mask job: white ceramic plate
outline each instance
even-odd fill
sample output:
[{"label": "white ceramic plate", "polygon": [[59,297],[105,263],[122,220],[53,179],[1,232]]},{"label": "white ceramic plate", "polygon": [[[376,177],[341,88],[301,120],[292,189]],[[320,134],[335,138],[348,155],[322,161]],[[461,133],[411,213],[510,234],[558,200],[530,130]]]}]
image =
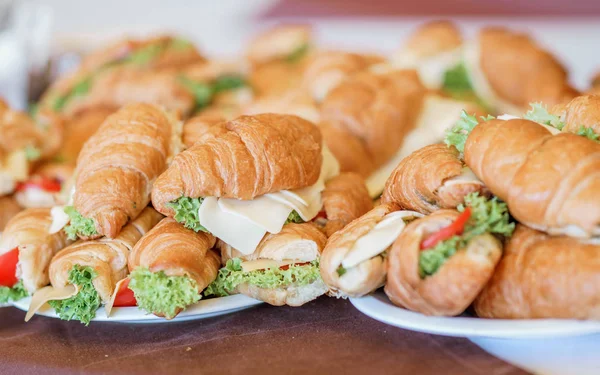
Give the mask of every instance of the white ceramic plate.
[{"label": "white ceramic plate", "polygon": [[[96,316],[92,321],[127,323],[162,323],[201,319],[227,314],[248,308],[264,302],[250,298],[244,295],[233,295],[231,296],[202,300],[182,312],[175,318],[171,320],[167,320],[145,312],[135,307],[114,307],[110,317],[107,317],[103,307],[97,311]],[[35,314],[55,318],[59,318],[52,308],[47,305]],[[26,298],[13,303],[15,307],[25,311],[29,309],[30,298]]]},{"label": "white ceramic plate", "polygon": [[486,351],[515,365],[539,375],[600,375],[600,322],[567,320],[519,320],[485,319],[467,316],[453,317],[432,317],[410,311],[393,305],[381,290],[372,295],[349,300],[360,311],[370,317],[390,325],[410,330],[441,335],[467,338]]}]

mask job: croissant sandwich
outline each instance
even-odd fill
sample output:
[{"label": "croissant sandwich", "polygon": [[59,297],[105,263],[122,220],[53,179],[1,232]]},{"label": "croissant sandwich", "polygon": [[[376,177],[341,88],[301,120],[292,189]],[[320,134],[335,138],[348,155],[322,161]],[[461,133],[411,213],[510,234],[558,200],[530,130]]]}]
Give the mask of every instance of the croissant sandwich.
[{"label": "croissant sandwich", "polygon": [[50,162],[43,164],[36,168],[27,181],[17,184],[15,191],[15,198],[22,207],[29,208],[42,208],[46,207],[50,208],[58,205],[62,205],[66,203],[65,199],[66,195],[63,188],[68,185],[72,178],[74,170],[74,166],[68,164],[56,162]]},{"label": "croissant sandwich", "polygon": [[213,248],[217,240],[210,234],[202,232],[197,233],[184,227],[171,218],[165,218],[142,238],[135,246],[129,256],[129,287],[134,293],[138,306],[145,311],[170,319],[174,318],[177,314],[200,299],[202,291],[212,282],[216,279],[220,264],[220,256]]},{"label": "croissant sandwich", "polygon": [[146,104],[134,104],[125,107],[107,118],[98,131],[84,146],[78,159],[72,206],[65,207],[65,215],[57,216],[56,220],[64,225],[69,224],[64,229],[71,238],[79,237],[85,239],[102,237],[115,238],[128,221],[136,218],[149,203],[152,183],[166,168],[168,162],[179,149],[181,140],[181,130],[179,124],[165,112],[154,106]]},{"label": "croissant sandwich", "polygon": [[2,232],[9,221],[17,214],[22,210],[21,206],[17,203],[16,199],[12,196],[0,196],[0,237],[1,239]]},{"label": "croissant sandwich", "polygon": [[112,302],[112,297],[117,287],[118,282],[124,279],[128,273],[127,261],[130,252],[139,239],[159,222],[163,217],[152,208],[145,208],[139,216],[125,227],[115,239],[105,238],[89,241],[79,241],[57,253],[50,263],[49,270],[50,281],[52,285],[39,290],[34,294],[26,317],[26,321],[48,302],[62,320],[78,320],[87,325],[95,316],[98,309],[102,305]]},{"label": "croissant sandwich", "polygon": [[509,222],[509,216],[505,204],[498,202],[494,197],[491,201],[474,193],[465,197],[466,206],[460,206],[458,210],[440,210],[410,223],[393,244],[388,254],[387,279],[384,291],[393,303],[410,310],[428,315],[453,316],[462,313],[473,301],[491,277],[502,253],[502,243],[496,236],[511,236],[515,224]]},{"label": "croissant sandwich", "polygon": [[[551,234],[564,234],[581,237],[600,236],[600,201],[597,196],[600,186],[600,144],[578,135],[567,133],[562,133],[555,135],[544,126],[530,120],[520,119],[503,120],[487,118],[480,125],[475,117],[464,114],[462,118],[447,136],[446,142],[464,152],[465,163],[493,194],[507,203],[511,213],[519,222],[536,229],[545,231]],[[533,109],[526,117],[533,118]],[[554,123],[555,118],[547,123]]]},{"label": "croissant sandwich", "polygon": [[399,211],[397,205],[393,204],[380,204],[364,215],[349,224],[329,238],[326,246],[321,256],[320,269],[320,274],[329,289],[328,295],[339,297],[359,297],[367,294],[382,286],[386,278],[386,259],[389,248],[405,228],[408,223],[422,215],[413,211]]},{"label": "croissant sandwich", "polygon": [[513,236],[506,246],[505,253],[493,276],[474,303],[475,310],[478,316],[486,318],[515,319],[587,319],[600,320],[600,251],[600,246],[596,243],[565,236],[553,237],[522,225],[518,225]]},{"label": "croissant sandwich", "polygon": [[236,293],[240,293],[276,306],[286,305],[293,306],[300,306],[324,294],[328,290],[319,274],[319,256],[327,240],[324,234],[312,223],[305,223],[299,224],[291,223],[284,226],[279,233],[266,235],[257,247],[254,253],[246,255],[224,243],[220,245],[225,266],[220,270],[216,280],[204,291],[206,296],[224,296]]},{"label": "croissant sandwich", "polygon": [[276,61],[293,61],[305,56],[312,44],[312,31],[310,27],[306,25],[281,25],[265,31],[254,38],[250,43],[247,50],[247,58],[254,66]]},{"label": "croissant sandwich", "polygon": [[464,197],[471,193],[477,192],[481,195],[489,195],[484,185],[471,171],[460,158],[459,151],[455,148],[440,144],[434,144],[423,148],[416,151],[401,161],[388,179],[381,199],[382,203],[397,203],[402,209],[413,210],[423,214],[428,214],[443,208],[455,208],[464,202]]},{"label": "croissant sandwich", "polygon": [[581,135],[585,135],[594,140],[598,140],[600,133],[600,95],[582,95],[575,98],[568,102],[555,105],[551,108],[550,113],[558,118],[556,121],[562,131],[574,133]]},{"label": "croissant sandwich", "polygon": [[157,210],[196,231],[206,231],[246,255],[253,253],[266,233],[280,233],[285,223],[311,221],[316,218],[323,206],[322,193],[327,182],[339,173],[339,165],[326,147],[322,147],[320,130],[311,123],[298,117],[289,115],[264,114],[253,116],[244,116],[208,127],[201,140],[175,158],[171,166],[156,180],[152,193],[152,203]]},{"label": "croissant sandwich", "polygon": [[48,234],[52,219],[49,208],[40,208],[38,209],[27,209],[14,216],[8,223],[0,240],[0,303],[5,303],[10,300],[18,300],[49,284],[48,267],[53,256],[60,250],[67,246],[70,242],[62,232]]}]

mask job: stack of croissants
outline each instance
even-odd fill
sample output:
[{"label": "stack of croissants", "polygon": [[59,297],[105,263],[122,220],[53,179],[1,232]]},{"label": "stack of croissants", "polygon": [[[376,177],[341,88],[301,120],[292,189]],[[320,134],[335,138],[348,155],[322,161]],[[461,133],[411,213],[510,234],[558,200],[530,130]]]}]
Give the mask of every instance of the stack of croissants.
[{"label": "stack of croissants", "polygon": [[132,306],[170,320],[200,300],[242,294],[276,306],[300,306],[323,295],[341,298],[365,296],[381,288],[394,305],[427,315],[454,316],[468,312],[482,318],[528,319],[549,318],[600,320],[600,100],[600,81],[583,94],[569,85],[566,69],[531,37],[503,28],[482,28],[473,39],[465,39],[455,24],[439,20],[417,28],[397,53],[385,56],[319,49],[309,26],[281,25],[252,38],[243,57],[233,61],[207,60],[190,41],[173,36],[121,41],[85,56],[77,70],[55,81],[28,114],[0,103],[0,303],[10,303],[31,296],[27,319],[49,305],[61,318],[89,324],[101,306],[108,315],[114,307]]}]

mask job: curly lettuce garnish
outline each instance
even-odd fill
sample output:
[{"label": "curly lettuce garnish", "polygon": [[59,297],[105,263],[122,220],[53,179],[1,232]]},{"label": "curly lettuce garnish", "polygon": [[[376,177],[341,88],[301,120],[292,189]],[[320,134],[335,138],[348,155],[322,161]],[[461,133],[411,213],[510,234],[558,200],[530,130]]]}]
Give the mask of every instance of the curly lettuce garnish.
[{"label": "curly lettuce garnish", "polygon": [[182,38],[175,38],[168,44],[168,48],[170,48],[176,50],[184,50],[192,47],[193,43],[190,41],[186,39]]},{"label": "curly lettuce garnish", "polygon": [[26,158],[29,161],[34,161],[38,160],[41,156],[41,153],[39,149],[33,146],[29,145],[30,146],[26,146],[24,150]]},{"label": "curly lettuce garnish", "polygon": [[14,286],[8,287],[4,286],[0,287],[0,304],[7,303],[13,301],[17,301],[28,296],[29,295],[27,291],[24,287],[22,280],[19,280]]},{"label": "curly lettuce garnish", "polygon": [[532,109],[527,112],[524,116],[525,119],[546,125],[551,126],[559,130],[563,129],[565,125],[558,116],[549,113],[546,107],[541,103],[529,103]]},{"label": "curly lettuce garnish", "polygon": [[78,265],[74,265],[69,272],[68,282],[79,287],[79,292],[75,295],[65,300],[55,301],[49,301],[50,306],[55,309],[56,312],[62,320],[78,320],[87,326],[95,316],[98,309],[101,305],[101,299],[92,282],[97,275],[96,271],[91,267],[82,267]]},{"label": "curly lettuce garnish", "polygon": [[62,111],[67,104],[76,97],[83,96],[88,93],[91,87],[92,81],[92,77],[90,76],[83,79],[73,86],[71,90],[65,94],[57,97],[54,102],[52,106],[53,110],[57,112]]},{"label": "curly lettuce garnish", "polygon": [[227,74],[219,77],[213,82],[212,86],[212,90],[214,94],[226,91],[237,89],[242,87],[247,86],[247,82],[243,77],[238,75]]},{"label": "curly lettuce garnish", "polygon": [[285,223],[285,224],[294,223],[303,223],[305,222],[301,217],[296,210],[293,210],[289,215]]},{"label": "curly lettuce garnish", "polygon": [[163,316],[168,319],[172,319],[182,310],[200,300],[201,296],[198,291],[198,287],[196,281],[186,276],[167,276],[163,271],[155,272],[150,272],[148,268],[140,267],[132,272],[129,277],[130,279],[129,288],[133,291],[139,307],[145,311]]},{"label": "curly lettuce garnish", "polygon": [[295,50],[288,55],[285,59],[288,63],[294,63],[298,62],[304,57],[305,57],[310,49],[310,47],[308,43],[307,43],[300,46]]},{"label": "curly lettuce garnish", "polygon": [[209,105],[212,100],[213,96],[213,91],[210,85],[201,82],[197,82],[188,78],[184,76],[180,76],[178,79],[181,84],[194,95],[195,99],[195,103],[196,109],[200,109],[204,108]]},{"label": "curly lettuce garnish", "polygon": [[208,230],[200,224],[199,215],[199,209],[204,199],[200,197],[200,198],[179,197],[181,198],[166,204],[167,206],[175,211],[174,219],[178,222],[182,224],[187,228],[194,230],[196,232],[202,231],[208,233]]},{"label": "curly lettuce garnish", "polygon": [[84,217],[72,206],[68,206],[64,208],[64,212],[70,217],[70,225],[65,226],[64,230],[68,238],[72,240],[76,240],[79,234],[83,237],[87,237],[92,236],[98,234],[96,230],[95,224],[93,219]]},{"label": "curly lettuce garnish", "polygon": [[581,126],[576,134],[587,138],[591,140],[596,142],[600,142],[600,135],[596,134],[592,128],[587,128],[583,126]]},{"label": "curly lettuce garnish", "polygon": [[473,88],[469,77],[468,72],[464,64],[461,63],[448,70],[444,74],[442,88],[453,96],[461,97],[466,93],[473,92]]},{"label": "curly lettuce garnish", "polygon": [[[470,115],[465,111],[463,110],[458,121],[456,123],[451,129],[447,131],[444,142],[449,146],[455,146],[463,154],[466,141],[470,133],[479,123],[477,119],[474,115]],[[481,117],[482,122],[489,121],[494,119],[494,116],[489,115],[485,117]]]},{"label": "curly lettuce garnish", "polygon": [[261,288],[272,289],[293,285],[300,286],[311,284],[316,280],[320,278],[319,267],[319,261],[316,260],[306,265],[290,265],[288,269],[274,268],[244,272],[241,266],[242,260],[238,258],[227,260],[226,266],[220,269],[216,279],[208,286],[204,292],[204,296],[214,296],[221,297],[236,293],[236,288],[241,284],[247,283]]},{"label": "curly lettuce garnish", "polygon": [[466,247],[469,241],[475,237],[482,234],[487,233],[510,237],[514,231],[515,223],[510,221],[510,216],[506,204],[500,201],[495,197],[489,200],[481,196],[477,193],[471,193],[465,197],[465,205],[461,205],[457,208],[460,213],[464,211],[466,207],[470,207],[471,211],[471,215],[465,226],[463,233],[452,237],[439,243],[431,249],[421,251],[419,259],[419,272],[422,278],[435,274],[442,265],[459,249]]}]

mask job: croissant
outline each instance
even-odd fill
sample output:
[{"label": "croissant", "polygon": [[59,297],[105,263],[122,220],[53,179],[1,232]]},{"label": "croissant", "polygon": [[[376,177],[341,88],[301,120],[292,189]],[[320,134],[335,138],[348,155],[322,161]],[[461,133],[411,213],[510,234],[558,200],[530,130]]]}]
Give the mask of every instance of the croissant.
[{"label": "croissant", "polygon": [[373,208],[373,202],[366,187],[364,179],[359,175],[355,173],[343,173],[327,181],[325,189],[322,193],[323,209],[325,212],[326,222],[324,228],[325,234],[329,237],[355,219],[361,216]]},{"label": "croissant", "polygon": [[34,208],[53,207],[58,205],[65,204],[68,199],[65,194],[70,191],[70,187],[74,170],[74,165],[55,162],[48,162],[42,164],[31,173],[31,175],[27,181],[17,186],[17,191],[14,196],[18,203],[25,208]]},{"label": "croissant", "polygon": [[0,239],[1,237],[1,233],[4,229],[7,223],[18,213],[23,209],[20,206],[12,196],[0,196]]},{"label": "croissant", "polygon": [[328,93],[332,89],[345,79],[356,73],[366,70],[370,66],[374,64],[383,62],[383,59],[372,56],[338,51],[326,51],[318,52],[309,58],[303,73],[303,80],[302,84],[317,102],[322,102]]},{"label": "croissant", "polygon": [[545,231],[551,234],[565,234],[584,237],[600,235],[600,202],[597,198],[600,187],[600,176],[597,172],[600,168],[600,145],[583,137],[567,133],[552,136],[550,132],[538,124],[527,120],[516,119],[507,121],[493,120],[477,125],[467,138],[464,151],[465,162],[492,193],[507,203],[511,214],[520,222],[533,228]]},{"label": "croissant", "polygon": [[587,128],[591,128],[596,134],[600,134],[600,95],[583,95],[575,98],[568,102],[555,105],[550,112],[559,117],[564,126],[562,130],[573,133],[577,133],[582,127]]},{"label": "croissant", "polygon": [[171,143],[172,138],[178,127],[165,112],[156,107],[146,104],[133,104],[123,108],[108,118],[84,146],[79,156],[76,172],[77,176],[73,204],[75,210],[85,218],[93,220],[95,233],[79,233],[80,237],[98,237],[102,235],[112,238],[116,237],[123,226],[131,219],[135,219],[149,203],[152,183],[166,168],[168,159],[175,150]]},{"label": "croissant", "polygon": [[[197,233],[184,227],[171,218],[165,218],[142,238],[135,246],[129,255],[129,270],[133,272],[131,278],[135,280],[136,269],[144,268],[153,273],[163,272],[167,277],[186,277],[192,279],[199,295],[216,277],[220,266],[220,256],[213,250],[216,240],[212,235],[203,232]],[[150,297],[143,296],[144,284],[138,285],[133,282],[129,284],[137,298],[138,305],[145,309],[155,307],[154,301],[144,301]],[[148,311],[171,319],[187,306],[184,305],[173,306],[173,311]],[[149,298],[159,299],[162,297],[153,295]],[[162,289],[158,289],[155,293],[160,294]]]},{"label": "croissant", "polygon": [[486,318],[517,319],[587,319],[600,320],[600,299],[600,246],[570,237],[553,237],[526,227],[520,224],[506,247],[504,256],[500,262],[493,276],[474,303],[475,310],[478,316]]},{"label": "croissant", "polygon": [[152,201],[155,209],[168,216],[173,216],[173,209],[166,205],[183,196],[192,198],[203,197],[223,197],[250,200],[257,196],[271,192],[308,186],[314,184],[318,179],[322,162],[320,132],[313,124],[296,116],[271,114],[263,114],[254,116],[242,116],[230,121],[216,125],[228,131],[212,130],[219,133],[219,136],[206,137],[185,151],[176,156],[170,167],[156,180],[152,193]]},{"label": "croissant", "polygon": [[272,28],[260,34],[253,39],[248,46],[246,54],[249,61],[256,65],[277,61],[293,60],[298,55],[309,47],[312,37],[312,31],[310,27],[306,25],[284,25]]},{"label": "croissant", "polygon": [[[378,205],[370,211],[352,222],[330,237],[321,255],[320,266],[320,275],[329,288],[328,295],[339,297],[359,297],[370,293],[383,285],[386,277],[386,259],[380,254],[376,254],[348,269],[345,269],[343,273],[339,271],[342,263],[352,250],[358,239],[371,232],[376,225],[383,220],[385,216],[399,209],[392,203]],[[361,251],[371,250],[365,248]]]},{"label": "croissant", "polygon": [[263,96],[253,101],[248,105],[243,108],[244,114],[253,115],[264,113],[274,113],[295,115],[317,124],[320,119],[320,113],[316,103],[309,93],[302,89],[288,89],[282,93],[275,95],[271,95]]},{"label": "croissant", "polygon": [[591,81],[591,86],[587,92],[588,94],[599,95],[600,95],[600,72],[597,72],[594,76]]},{"label": "croissant", "polygon": [[[64,232],[49,234],[49,230],[52,220],[50,213],[50,208],[32,208],[20,212],[9,221],[0,240],[0,253],[5,253],[18,247],[18,262],[16,270],[16,275],[23,283],[26,290],[31,293],[49,284],[48,268],[51,260],[56,253],[70,243]],[[11,266],[5,264],[4,267]]]},{"label": "croissant", "polygon": [[416,151],[402,160],[387,180],[382,197],[382,203],[395,203],[404,209],[412,210],[425,214],[429,214],[441,208],[455,208],[464,201],[464,197],[471,193],[477,192],[481,195],[488,195],[487,189],[469,170],[465,168],[458,151],[453,147],[448,147],[442,144],[434,144]]},{"label": "croissant", "polygon": [[392,302],[407,309],[429,315],[452,316],[462,313],[473,301],[491,277],[502,253],[502,245],[496,237],[488,233],[476,236],[468,242],[466,248],[460,249],[446,261],[435,274],[421,278],[418,267],[421,243],[424,238],[451,224],[460,214],[455,210],[439,210],[428,216],[416,220],[409,224],[394,243],[388,255],[387,280],[384,290]]},{"label": "croissant", "polygon": [[97,275],[93,280],[93,285],[103,303],[107,303],[110,299],[117,282],[126,277],[128,273],[127,260],[130,252],[138,241],[164,217],[149,207],[144,209],[138,217],[127,225],[114,239],[106,238],[89,241],[79,241],[57,253],[50,263],[49,274],[51,283],[54,288],[64,287],[69,284],[69,274],[75,265],[93,268]]},{"label": "croissant", "polygon": [[402,49],[395,54],[392,59],[398,66],[413,66],[419,61],[437,56],[446,52],[453,51],[461,47],[463,42],[461,32],[453,22],[436,20],[422,25],[410,35],[404,44]]},{"label": "croissant", "polygon": [[542,49],[536,42],[526,35],[513,32],[503,28],[488,27],[481,30],[477,38],[466,46],[465,55],[465,63],[469,72],[470,80],[475,91],[487,104],[495,108],[498,112],[519,115],[525,112],[530,102],[543,102],[550,106],[572,98],[578,94],[569,84],[567,73],[564,67],[548,52]]},{"label": "croissant", "polygon": [[[321,118],[326,125],[322,125],[324,140],[340,162],[342,171],[354,171],[366,177],[396,154],[405,137],[414,127],[426,90],[421,83],[415,71],[406,70],[382,74],[367,72],[358,73],[331,90],[323,102],[321,109]],[[352,137],[356,138],[353,142],[348,143]]]},{"label": "croissant", "polygon": [[225,128],[218,126],[213,126],[225,121],[227,120],[219,114],[211,113],[201,113],[185,121],[183,125],[182,136],[183,144],[185,148],[189,148],[202,139],[208,132],[217,131],[217,134],[210,133],[210,136],[217,137],[228,132]]},{"label": "croissant", "polygon": [[257,97],[270,96],[268,97],[283,95],[300,87],[302,83],[302,75],[305,67],[305,63],[301,61],[292,63],[285,61],[275,61],[263,64],[256,67],[252,70],[249,76],[250,83]]},{"label": "croissant", "polygon": [[[312,263],[318,258],[327,241],[325,235],[312,223],[304,223],[302,224],[288,224],[283,227],[282,231],[276,234],[267,234],[260,243],[254,253],[248,256],[244,256],[235,249],[219,240],[219,244],[222,254],[223,263],[232,258],[239,258],[245,261],[272,260],[280,262],[285,260],[292,261],[298,267],[315,267]],[[265,302],[275,306],[287,305],[292,306],[300,306],[324,294],[328,290],[319,276],[317,268],[315,278],[304,284],[298,284],[294,279],[288,280],[278,287],[261,287],[250,282],[244,282],[237,285],[234,291]]]}]

